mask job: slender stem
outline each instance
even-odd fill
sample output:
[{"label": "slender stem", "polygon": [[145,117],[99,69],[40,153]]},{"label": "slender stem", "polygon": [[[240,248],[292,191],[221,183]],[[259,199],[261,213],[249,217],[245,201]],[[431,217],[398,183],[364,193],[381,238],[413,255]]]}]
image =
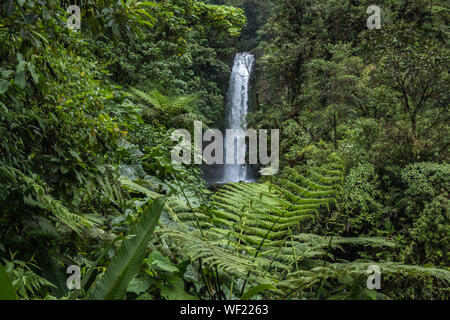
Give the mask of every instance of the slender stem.
[{"label": "slender stem", "polygon": [[203,262],[201,258],[199,258],[200,268],[202,275],[204,281],[210,295],[211,299],[212,299],[214,295],[211,286],[210,288],[210,283],[208,281],[203,269]]}]

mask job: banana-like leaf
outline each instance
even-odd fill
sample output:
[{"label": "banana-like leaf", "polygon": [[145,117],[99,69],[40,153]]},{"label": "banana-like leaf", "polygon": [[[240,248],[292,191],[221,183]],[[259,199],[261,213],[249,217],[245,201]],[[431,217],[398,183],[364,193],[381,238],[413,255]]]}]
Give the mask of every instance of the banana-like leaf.
[{"label": "banana-like leaf", "polygon": [[138,272],[143,262],[146,248],[149,241],[158,222],[166,201],[166,197],[155,199],[149,208],[144,212],[139,222],[131,229],[130,233],[133,237],[124,240],[113,258],[111,263],[103,277],[96,283],[92,289],[88,292],[87,299],[92,300],[119,300],[125,298],[127,288],[129,283]]},{"label": "banana-like leaf", "polygon": [[17,297],[14,288],[10,279],[3,266],[0,263],[0,300],[17,300]]}]

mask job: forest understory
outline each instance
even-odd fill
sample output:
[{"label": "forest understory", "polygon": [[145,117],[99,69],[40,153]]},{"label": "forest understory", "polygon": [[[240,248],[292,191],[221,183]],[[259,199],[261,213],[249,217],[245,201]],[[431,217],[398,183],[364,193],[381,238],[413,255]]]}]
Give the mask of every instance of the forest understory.
[{"label": "forest understory", "polygon": [[[162,1],[110,0],[59,1],[53,0],[5,0],[0,3],[0,300],[448,300],[450,296],[449,238],[450,234],[450,125],[450,80],[450,2],[443,0],[369,0],[166,0]],[[194,136],[194,121],[200,121],[208,128],[226,129],[230,76],[233,71],[233,59],[239,52],[249,52],[255,57],[249,84],[247,126],[256,130],[279,130],[279,171],[274,175],[261,175],[257,182],[207,183],[208,168],[194,164],[176,164],[171,160],[175,143],[171,138],[175,130],[186,129]],[[368,28],[369,6],[381,7],[380,28]],[[70,4],[80,7],[80,29],[69,28]]]}]

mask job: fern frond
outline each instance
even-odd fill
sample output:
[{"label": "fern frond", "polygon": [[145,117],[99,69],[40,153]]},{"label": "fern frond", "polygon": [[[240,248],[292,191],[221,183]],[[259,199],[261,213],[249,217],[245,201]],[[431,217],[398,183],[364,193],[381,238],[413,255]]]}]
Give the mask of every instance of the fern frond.
[{"label": "fern frond", "polygon": [[74,231],[79,232],[85,227],[89,227],[92,226],[88,220],[81,216],[70,212],[60,201],[53,198],[53,197],[46,193],[45,189],[33,179],[27,176],[15,168],[2,166],[0,169],[0,177],[3,179],[8,179],[14,183],[20,183],[27,186],[32,193],[32,194],[28,196],[24,195],[24,203],[25,203],[31,206],[38,207],[49,212],[59,221]]}]

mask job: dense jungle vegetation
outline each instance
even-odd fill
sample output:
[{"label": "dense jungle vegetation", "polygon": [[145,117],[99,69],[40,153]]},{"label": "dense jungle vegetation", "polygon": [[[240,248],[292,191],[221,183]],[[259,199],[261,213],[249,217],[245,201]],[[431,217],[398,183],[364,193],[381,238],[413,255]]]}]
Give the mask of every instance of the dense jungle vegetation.
[{"label": "dense jungle vegetation", "polygon": [[[215,0],[163,0],[159,1],[111,0],[60,1],[52,0],[5,0],[0,3],[0,299],[206,299],[449,299],[450,173],[449,155],[450,135],[449,89],[450,81],[449,2],[444,0]],[[229,77],[234,54],[248,50],[257,57],[251,85],[249,126],[256,129],[280,129],[280,172],[252,184],[239,183],[207,188],[199,166],[172,165],[173,129],[192,128],[195,119],[211,127],[223,128]],[[77,3],[82,7],[81,31],[67,28],[67,5]],[[368,7],[374,3],[382,8],[382,29],[367,29]],[[382,278],[380,290],[367,289],[368,267],[378,265]],[[68,266],[80,266],[81,289],[67,287]]]}]

